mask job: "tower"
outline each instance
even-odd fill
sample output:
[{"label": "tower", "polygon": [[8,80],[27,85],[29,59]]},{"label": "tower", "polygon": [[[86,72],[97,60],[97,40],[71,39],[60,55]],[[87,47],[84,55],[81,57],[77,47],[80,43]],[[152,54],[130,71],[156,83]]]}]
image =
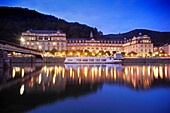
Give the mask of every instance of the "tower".
[{"label": "tower", "polygon": [[93,34],[91,30],[90,34],[90,38],[93,38]]}]

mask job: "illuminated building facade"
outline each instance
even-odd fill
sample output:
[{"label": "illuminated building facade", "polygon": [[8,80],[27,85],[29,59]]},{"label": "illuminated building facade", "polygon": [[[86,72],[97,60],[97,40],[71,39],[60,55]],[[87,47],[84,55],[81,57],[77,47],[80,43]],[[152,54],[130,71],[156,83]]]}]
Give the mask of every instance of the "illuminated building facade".
[{"label": "illuminated building facade", "polygon": [[58,51],[65,50],[66,46],[66,34],[64,33],[60,30],[35,30],[29,29],[31,30],[27,30],[27,31],[22,33],[20,45],[23,46],[34,49],[37,49],[45,51],[51,51],[53,48],[57,50]]},{"label": "illuminated building facade", "polygon": [[85,38],[79,39],[81,38],[75,39],[67,39],[67,50],[81,50],[98,51],[102,50],[104,51],[108,51],[113,52],[111,51],[122,52],[128,53],[132,52],[132,51],[137,53],[139,57],[140,56],[148,56],[148,53],[151,52],[153,53],[153,43],[151,41],[150,37],[146,35],[142,35],[140,32],[139,35],[136,37],[135,35],[132,39],[126,40],[126,37],[124,40],[106,39],[94,39],[92,36],[94,35],[90,35],[90,38]]},{"label": "illuminated building facade", "polygon": [[164,51],[166,55],[170,56],[170,43],[168,43],[166,44],[161,47],[160,46],[160,50],[163,50]]},{"label": "illuminated building facade", "polygon": [[25,32],[23,32],[21,37],[21,41],[20,45],[23,46],[28,47],[33,49],[37,49],[45,51],[51,51],[54,47],[57,51],[66,50],[84,50],[95,51],[97,52],[101,50],[103,51],[107,51],[114,52],[112,51],[118,52],[122,52],[129,53],[133,51],[133,52],[137,53],[138,56],[146,56],[150,55],[147,53],[152,52],[153,54],[153,44],[151,41],[150,37],[147,35],[142,35],[140,32],[139,35],[137,37],[135,36],[131,39],[127,39],[125,38],[124,40],[114,39],[95,39],[93,36],[92,31],[90,34],[90,38],[80,38],[66,39],[66,34],[64,33],[60,30],[52,31],[54,30],[34,30],[30,29]]}]

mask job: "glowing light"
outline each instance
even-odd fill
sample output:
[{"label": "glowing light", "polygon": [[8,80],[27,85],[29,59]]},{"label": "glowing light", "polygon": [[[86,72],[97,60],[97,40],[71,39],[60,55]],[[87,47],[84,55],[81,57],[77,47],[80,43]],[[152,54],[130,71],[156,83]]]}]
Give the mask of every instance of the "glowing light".
[{"label": "glowing light", "polygon": [[79,84],[81,84],[81,78],[79,78]]},{"label": "glowing light", "polygon": [[74,70],[73,72],[73,79],[74,77]]},{"label": "glowing light", "polygon": [[46,75],[48,78],[49,73],[49,69],[47,69],[47,73]]},{"label": "glowing light", "polygon": [[53,77],[52,83],[53,81],[53,84],[55,84],[55,80],[56,76],[55,74]]},{"label": "glowing light", "polygon": [[23,38],[19,39],[22,41],[20,42],[25,42],[25,39]]},{"label": "glowing light", "polygon": [[70,77],[72,77],[72,67],[70,67]]},{"label": "glowing light", "polygon": [[87,77],[88,70],[86,66],[84,70],[85,77]]},{"label": "glowing light", "polygon": [[150,77],[150,66],[148,66],[148,74]]},{"label": "glowing light", "polygon": [[20,89],[20,95],[23,95],[24,91],[24,85],[22,85]]},{"label": "glowing light", "polygon": [[46,74],[47,68],[47,66],[44,66],[44,70]]},{"label": "glowing light", "polygon": [[41,84],[42,75],[40,74],[39,73],[39,77],[38,81],[39,79],[38,83]]},{"label": "glowing light", "polygon": [[133,75],[133,67],[131,67],[131,75]]},{"label": "glowing light", "polygon": [[42,47],[43,46],[39,45],[39,49],[42,49]]},{"label": "glowing light", "polygon": [[95,76],[97,76],[97,67],[95,67]]},{"label": "glowing light", "polygon": [[21,73],[22,79],[24,76],[24,69],[22,69]]},{"label": "glowing light", "polygon": [[116,67],[114,67],[114,78],[116,81]]},{"label": "glowing light", "polygon": [[155,79],[158,79],[158,67],[156,67],[156,69],[154,65],[154,74]]},{"label": "glowing light", "polygon": [[12,74],[13,79],[15,76],[15,69],[13,69]]},{"label": "glowing light", "polygon": [[137,67],[137,76],[139,76],[139,67]]},{"label": "glowing light", "polygon": [[106,67],[106,78],[108,75],[108,67]]},{"label": "glowing light", "polygon": [[125,74],[127,77],[128,70],[127,72],[127,67],[125,67]]},{"label": "glowing light", "polygon": [[111,68],[111,77],[113,77],[113,68]]},{"label": "glowing light", "polygon": [[92,67],[92,79],[94,76],[94,67]]},{"label": "glowing light", "polygon": [[77,72],[78,70],[77,74],[78,72],[78,78],[80,75],[80,69],[79,66]]},{"label": "glowing light", "polygon": [[87,55],[87,53],[84,54]]},{"label": "glowing light", "polygon": [[64,78],[65,71],[63,67],[62,72],[62,77]]},{"label": "glowing light", "polygon": [[163,79],[163,75],[162,66],[159,66],[159,68],[160,78]]},{"label": "glowing light", "polygon": [[165,64],[165,76],[167,79],[167,66]]},{"label": "glowing light", "polygon": [[143,65],[143,77],[145,73],[145,69]]},{"label": "glowing light", "polygon": [[99,68],[99,77],[101,77],[101,65]]}]

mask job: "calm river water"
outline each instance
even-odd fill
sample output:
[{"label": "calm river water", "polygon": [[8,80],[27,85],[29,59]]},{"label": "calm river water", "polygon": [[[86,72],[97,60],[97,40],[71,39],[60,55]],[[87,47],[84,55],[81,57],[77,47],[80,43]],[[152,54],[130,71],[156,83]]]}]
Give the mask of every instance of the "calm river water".
[{"label": "calm river water", "polygon": [[42,113],[106,113],[170,113],[170,64],[123,64],[95,65],[74,65],[54,64],[40,65],[32,66],[28,64],[24,65],[20,64],[14,64],[11,69],[4,69],[0,68],[0,102],[1,104],[0,113],[7,112],[11,113],[15,112]]}]

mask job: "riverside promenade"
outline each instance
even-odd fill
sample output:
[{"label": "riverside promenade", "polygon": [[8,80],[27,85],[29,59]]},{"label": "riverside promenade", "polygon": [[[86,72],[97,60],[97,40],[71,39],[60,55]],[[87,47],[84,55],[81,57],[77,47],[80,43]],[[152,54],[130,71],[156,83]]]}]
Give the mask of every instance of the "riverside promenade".
[{"label": "riverside promenade", "polygon": [[123,63],[170,63],[170,58],[162,58],[156,57],[158,58],[155,57],[151,57],[153,58],[124,58],[122,62]]}]

